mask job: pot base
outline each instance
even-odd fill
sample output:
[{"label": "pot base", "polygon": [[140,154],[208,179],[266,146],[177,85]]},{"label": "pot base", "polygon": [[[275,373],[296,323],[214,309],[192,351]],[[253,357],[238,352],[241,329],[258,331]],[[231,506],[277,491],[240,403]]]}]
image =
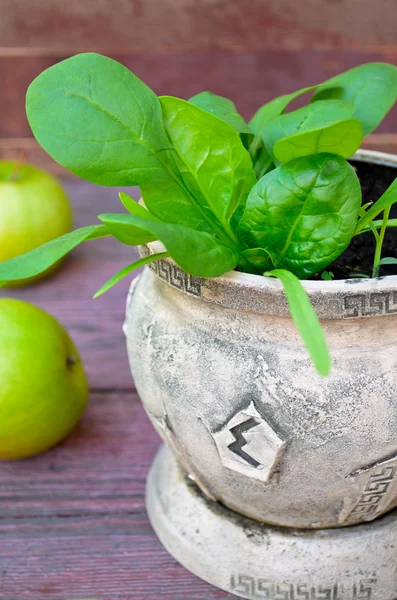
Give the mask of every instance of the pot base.
[{"label": "pot base", "polygon": [[254,600],[397,600],[397,510],[371,523],[345,528],[322,530],[300,530],[269,526],[241,516],[218,503],[208,500],[182,470],[170,450],[164,445],[157,455],[150,472],[147,487],[147,507],[150,520],[159,539],[171,555],[188,570],[209,583],[242,598]]}]

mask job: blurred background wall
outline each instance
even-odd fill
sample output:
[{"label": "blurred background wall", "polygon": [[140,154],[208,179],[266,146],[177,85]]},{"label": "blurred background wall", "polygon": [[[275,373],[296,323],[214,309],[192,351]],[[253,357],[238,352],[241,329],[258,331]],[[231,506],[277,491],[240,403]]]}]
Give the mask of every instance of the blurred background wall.
[{"label": "blurred background wall", "polygon": [[[242,113],[249,118],[257,107],[273,97],[313,83],[317,83],[343,70],[363,62],[383,60],[397,64],[397,0],[0,0],[0,155],[9,157],[25,149],[29,155],[33,152],[35,161],[56,167],[37,149],[24,114],[24,96],[30,81],[46,67],[77,52],[93,50],[114,57],[132,70],[159,94],[169,94],[185,98],[206,89],[233,99]],[[393,111],[376,134],[366,141],[366,146],[388,151],[397,151],[397,110]]]}]

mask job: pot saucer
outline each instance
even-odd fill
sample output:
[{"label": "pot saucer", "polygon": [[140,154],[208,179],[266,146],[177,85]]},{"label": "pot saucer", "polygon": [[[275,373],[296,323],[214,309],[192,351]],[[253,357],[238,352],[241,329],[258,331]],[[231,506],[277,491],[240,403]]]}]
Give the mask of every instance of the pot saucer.
[{"label": "pot saucer", "polygon": [[321,530],[301,530],[270,526],[239,515],[219,504],[208,500],[185,474],[168,448],[164,445],[157,455],[150,472],[147,487],[147,508],[151,523],[162,544],[175,559],[194,574],[215,586],[242,598],[254,600],[397,600],[397,510],[370,523],[345,528]]}]

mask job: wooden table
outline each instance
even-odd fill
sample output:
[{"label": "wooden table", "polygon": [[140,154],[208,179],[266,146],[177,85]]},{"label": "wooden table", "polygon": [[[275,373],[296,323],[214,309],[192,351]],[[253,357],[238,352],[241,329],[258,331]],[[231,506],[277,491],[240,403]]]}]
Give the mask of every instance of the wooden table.
[{"label": "wooden table", "polygon": [[[126,600],[205,600],[235,598],[204,583],[177,564],[162,547],[153,533],[146,514],[144,497],[146,475],[160,442],[143,410],[131,379],[122,331],[125,300],[129,283],[126,279],[102,297],[94,301],[91,296],[111,275],[133,260],[137,253],[135,249],[119,244],[111,238],[88,243],[76,250],[55,277],[36,286],[18,290],[2,290],[1,295],[21,298],[48,310],[67,328],[77,345],[86,368],[90,385],[90,401],[85,416],[69,438],[53,450],[28,460],[0,463],[0,599],[5,600],[105,600],[121,599]],[[96,214],[120,210],[117,191],[111,188],[103,188],[69,178],[66,183],[75,208],[76,226],[94,223]],[[136,188],[131,194],[139,197]]]}]

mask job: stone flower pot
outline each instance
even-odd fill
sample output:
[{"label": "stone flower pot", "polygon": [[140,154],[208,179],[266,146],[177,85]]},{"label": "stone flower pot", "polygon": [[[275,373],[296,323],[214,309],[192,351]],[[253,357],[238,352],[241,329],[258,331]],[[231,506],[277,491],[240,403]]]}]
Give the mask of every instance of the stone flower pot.
[{"label": "stone flower pot", "polygon": [[[162,541],[180,561],[203,578],[246,598],[265,598],[269,600],[349,600],[358,599],[395,600],[397,596],[397,549],[396,517],[377,518],[397,508],[397,275],[373,280],[309,281],[303,283],[325,330],[334,363],[330,377],[323,379],[316,373],[292,321],[279,280],[235,272],[211,280],[188,276],[169,258],[150,265],[133,284],[128,300],[125,330],[131,367],[136,386],[150,419],[182,468],[179,472],[173,457],[163,450],[153,470],[148,510]],[[397,157],[360,151],[356,159],[397,167]],[[212,547],[218,567],[215,573],[197,548],[201,545],[210,559]],[[328,568],[320,564],[321,552],[336,553]],[[140,249],[144,255],[158,251],[156,242]],[[218,529],[225,534],[216,543],[207,536]],[[265,586],[264,581],[270,586],[287,585],[284,595]],[[273,540],[273,552],[266,555],[264,538]],[[228,554],[236,556],[246,571],[234,567]],[[286,557],[282,564],[273,565],[274,552]],[[202,533],[192,534],[199,513]],[[258,554],[253,560],[251,545],[255,541]],[[308,544],[313,550],[309,557],[306,545],[303,552],[300,543]],[[183,542],[182,528],[190,542]]]}]

